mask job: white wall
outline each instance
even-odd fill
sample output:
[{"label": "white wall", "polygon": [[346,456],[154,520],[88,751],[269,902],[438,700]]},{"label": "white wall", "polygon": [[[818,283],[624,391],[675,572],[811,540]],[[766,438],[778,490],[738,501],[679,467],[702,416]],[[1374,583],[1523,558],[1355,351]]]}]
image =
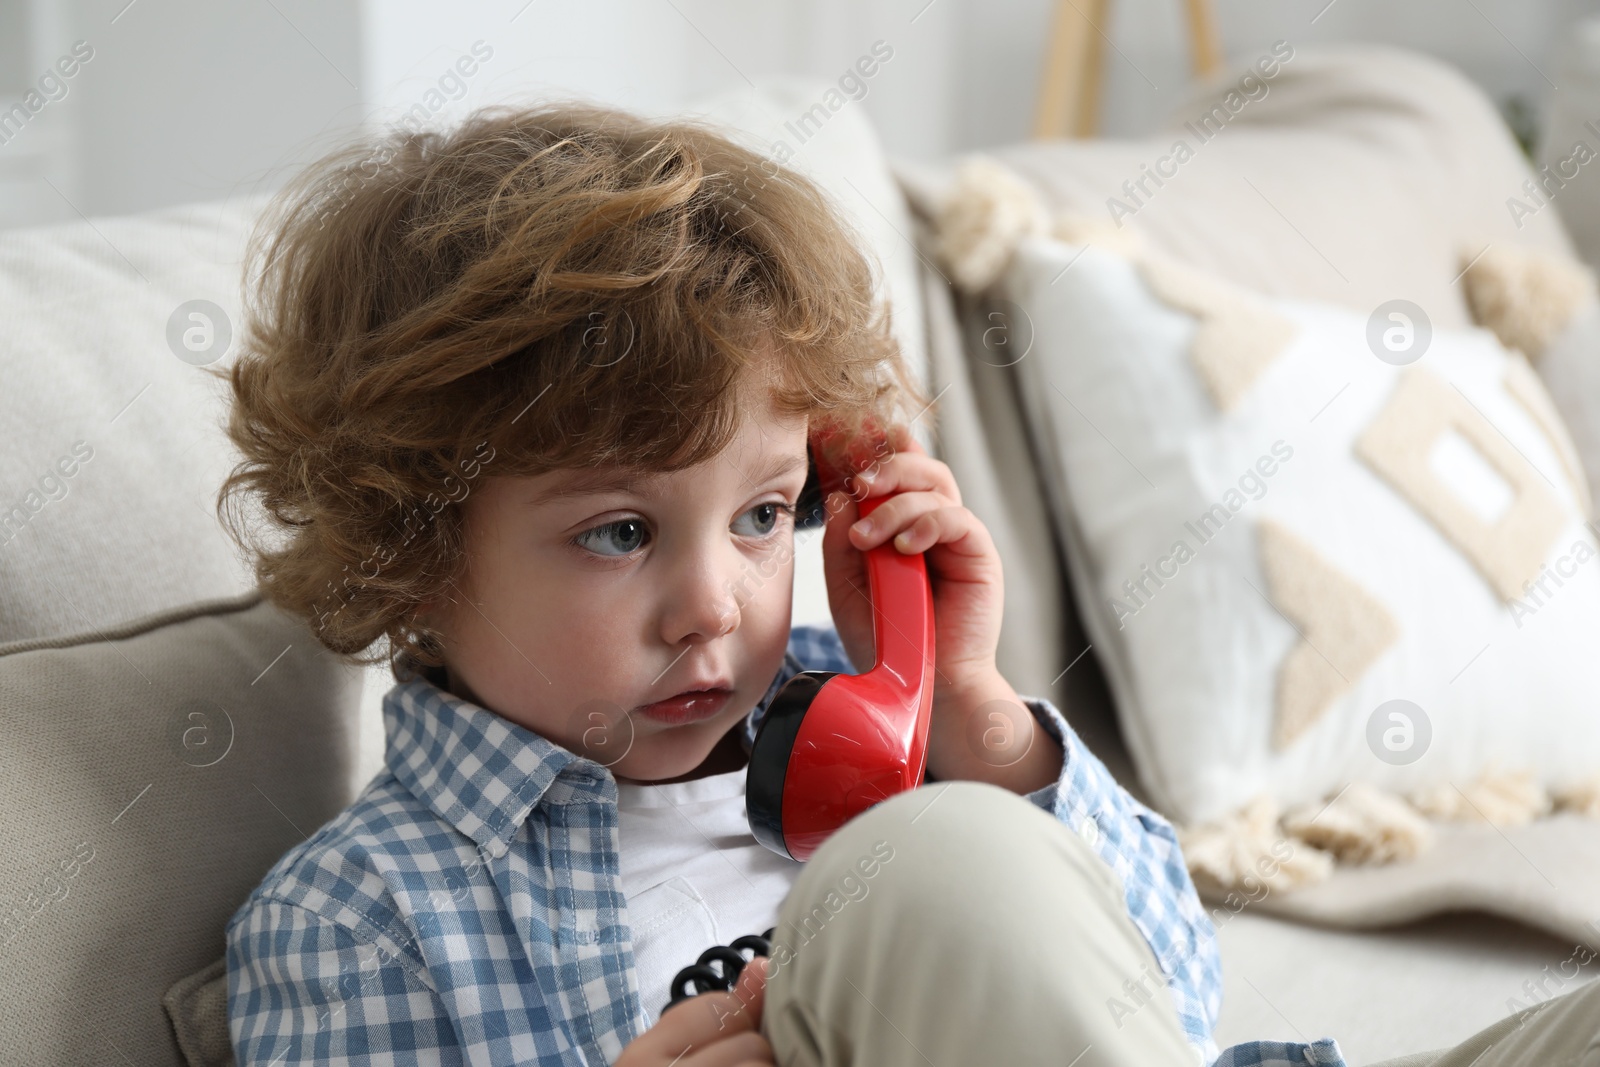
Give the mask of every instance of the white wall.
[{"label": "white wall", "polygon": [[[574,91],[641,111],[674,109],[701,95],[778,72],[834,79],[879,39],[894,47],[894,58],[874,80],[863,104],[892,152],[926,159],[1028,137],[1053,0],[792,0],[754,4],[737,0],[610,0],[565,6],[550,0],[463,5],[446,9],[412,0],[366,0],[362,13],[368,24],[368,98],[388,104],[401,104],[406,93],[394,91],[400,77],[440,67],[444,52],[482,37],[496,49],[496,69],[467,101]],[[1218,0],[1218,19],[1229,56],[1246,62],[1283,37],[1298,45],[1375,40],[1428,51],[1460,67],[1500,101],[1516,93],[1538,108],[1550,93],[1551,51],[1572,19],[1600,9],[1600,0],[1327,0]],[[1143,133],[1180,97],[1188,80],[1187,38],[1179,0],[1113,0],[1105,69],[1104,130],[1110,135]]]},{"label": "white wall", "polygon": [[[1218,0],[1218,16],[1229,56],[1242,63],[1260,54],[1277,38],[1287,39],[1296,46],[1365,41],[1381,42],[1431,53],[1462,69],[1498,102],[1517,93],[1539,108],[1552,90],[1546,75],[1554,76],[1550,57],[1565,27],[1580,16],[1600,11],[1596,0],[1333,0],[1300,0],[1291,4],[1276,0]],[[1182,24],[1174,17],[1179,0],[1113,0],[1117,14],[1111,35],[1126,56],[1108,55],[1108,128],[1141,131],[1156,113],[1180,91],[1187,71]],[[1152,89],[1146,77],[1160,88]]]},{"label": "white wall", "polygon": [[[10,69],[0,73],[0,87],[31,79],[78,41],[87,41],[94,55],[71,80],[68,96],[42,110],[16,140],[0,146],[0,177],[36,171],[19,163],[25,140],[63,139],[46,168],[57,190],[34,179],[8,189],[0,208],[0,225],[140,210],[198,199],[215,199],[275,185],[360,118],[359,25],[355,0],[250,0],[231,4],[150,0],[34,0],[33,49],[25,61],[0,52]],[[1,89],[0,108],[9,104],[16,93]]]},{"label": "white wall", "polygon": [[[481,39],[494,55],[466,81],[465,94],[439,107],[441,121],[487,101],[578,95],[643,111],[666,112],[712,92],[774,74],[807,74],[833,80],[880,39],[895,49],[861,101],[891,152],[929,160],[1027,136],[1052,0],[459,0],[233,0],[0,0],[0,109],[7,106],[76,39],[91,41],[96,57],[74,78],[70,94],[37,114],[22,136],[0,146],[0,226],[121,212],[272,188],[326,146],[364,124],[389,121],[424,99],[456,60]],[[1280,36],[1300,45],[1372,39],[1428,50],[1460,66],[1499,100],[1516,92],[1538,107],[1551,94],[1552,49],[1573,17],[1600,9],[1598,0],[1345,0],[1218,0],[1219,18],[1230,57],[1246,62]],[[1188,76],[1180,0],[1112,0],[1103,125],[1109,135],[1147,130],[1182,91]],[[27,46],[16,44],[20,12],[27,12]]]}]

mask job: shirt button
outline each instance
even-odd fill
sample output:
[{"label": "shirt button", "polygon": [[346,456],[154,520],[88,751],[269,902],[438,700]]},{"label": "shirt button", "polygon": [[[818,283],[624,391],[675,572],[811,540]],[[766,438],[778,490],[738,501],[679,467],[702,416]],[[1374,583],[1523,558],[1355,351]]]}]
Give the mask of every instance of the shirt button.
[{"label": "shirt button", "polygon": [[1092,815],[1086,815],[1080,822],[1078,826],[1078,832],[1082,838],[1092,846],[1097,845],[1100,835],[1099,826]]}]

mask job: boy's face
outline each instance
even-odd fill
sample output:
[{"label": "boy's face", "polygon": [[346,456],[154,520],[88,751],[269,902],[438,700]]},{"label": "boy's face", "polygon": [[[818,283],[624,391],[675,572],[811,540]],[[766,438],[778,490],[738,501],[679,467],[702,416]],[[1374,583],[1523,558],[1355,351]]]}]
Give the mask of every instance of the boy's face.
[{"label": "boy's face", "polygon": [[[749,713],[781,667],[790,629],[793,565],[793,511],[806,479],[806,419],[779,417],[768,402],[743,404],[744,422],[726,450],[706,462],[679,471],[620,480],[623,484],[581,491],[620,472],[604,468],[556,471],[533,477],[484,477],[463,502],[467,577],[428,620],[442,633],[450,691],[610,768],[617,778],[648,781],[677,777],[698,767],[725,733]],[[687,691],[711,687],[720,690],[662,708],[648,706]]]}]

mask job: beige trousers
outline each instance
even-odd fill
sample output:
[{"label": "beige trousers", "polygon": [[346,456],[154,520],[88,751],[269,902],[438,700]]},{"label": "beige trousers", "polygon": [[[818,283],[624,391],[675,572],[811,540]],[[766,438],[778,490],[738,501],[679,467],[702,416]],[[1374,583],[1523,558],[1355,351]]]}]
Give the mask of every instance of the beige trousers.
[{"label": "beige trousers", "polygon": [[774,935],[762,1022],[780,1067],[1054,1067],[1135,1064],[1145,1067],[1196,1067],[1200,1057],[1190,1048],[1165,989],[1118,1025],[1106,1007],[1108,997],[1124,997],[1123,982],[1160,972],[1153,954],[1127,915],[1115,876],[1084,840],[1024,798],[991,784],[958,781],[932,783],[882,802],[842,827],[809,859],[782,906]]},{"label": "beige trousers", "polygon": [[1455,1046],[1386,1061],[1374,1067],[1600,1067],[1600,981],[1591,981],[1577,990],[1530,1007],[1499,1020]]},{"label": "beige trousers", "polygon": [[[934,782],[879,804],[842,827],[807,863],[779,911],[761,1025],[781,1067],[1045,1067],[1196,1067],[1199,1052],[1189,1044],[1164,987],[1132,1015],[1115,1022],[1106,1003],[1147,972],[1160,974],[1153,954],[1127,915],[1117,879],[1084,840],[1024,798],[988,783]],[[1600,1067],[1600,981],[1495,1024],[1454,1047],[1384,1064],[1396,1067]]]}]

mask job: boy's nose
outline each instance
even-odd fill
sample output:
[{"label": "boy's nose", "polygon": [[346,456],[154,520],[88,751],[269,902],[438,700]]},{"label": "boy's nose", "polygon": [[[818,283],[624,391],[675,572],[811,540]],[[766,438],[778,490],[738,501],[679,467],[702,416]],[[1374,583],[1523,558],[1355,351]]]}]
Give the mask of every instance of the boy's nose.
[{"label": "boy's nose", "polygon": [[741,607],[736,578],[727,572],[731,564],[702,560],[685,566],[682,578],[670,595],[663,620],[663,637],[670,645],[686,640],[710,640],[733,632],[740,623]]}]

